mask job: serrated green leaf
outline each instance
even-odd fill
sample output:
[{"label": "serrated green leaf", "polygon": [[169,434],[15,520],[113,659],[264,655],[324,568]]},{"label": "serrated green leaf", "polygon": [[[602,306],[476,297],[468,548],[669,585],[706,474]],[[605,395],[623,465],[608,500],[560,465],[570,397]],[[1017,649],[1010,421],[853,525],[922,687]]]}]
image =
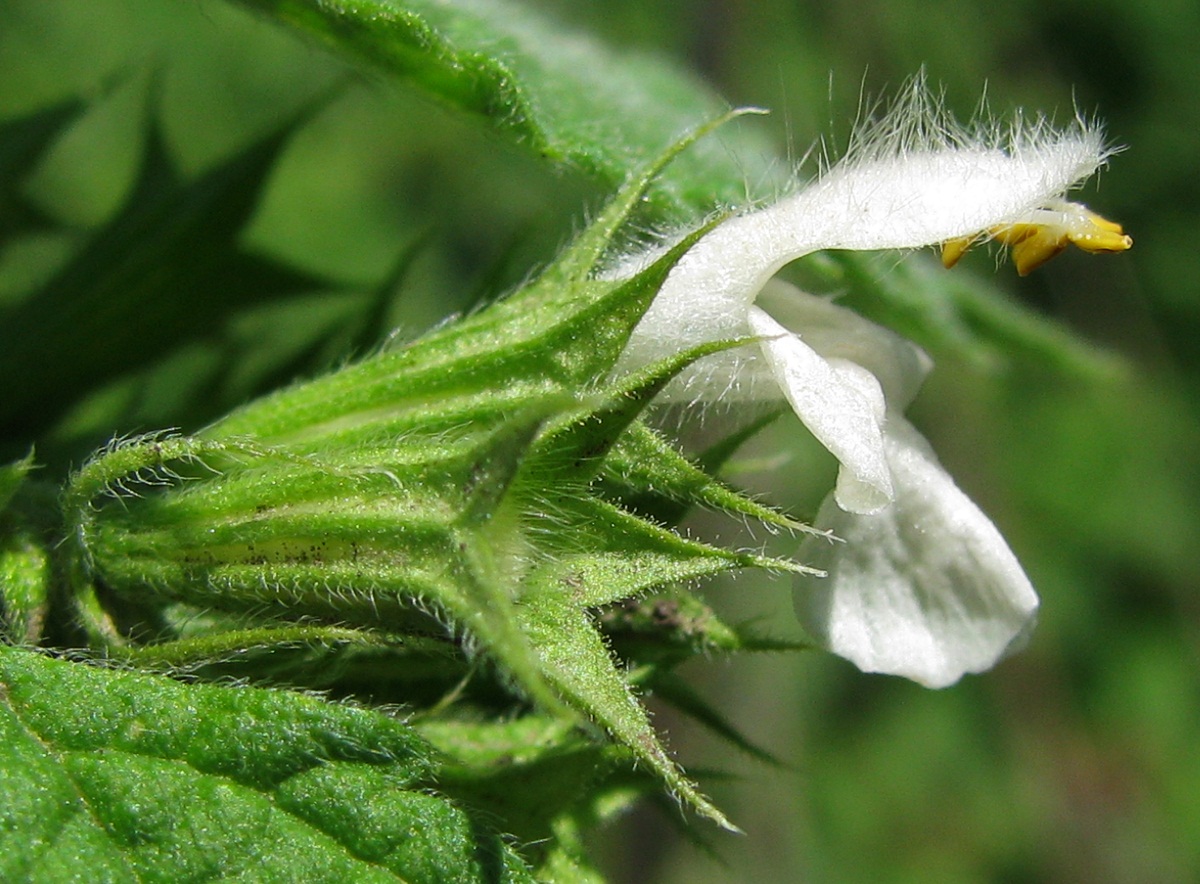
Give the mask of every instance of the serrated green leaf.
[{"label": "serrated green leaf", "polygon": [[[354,881],[530,880],[519,861],[485,827],[419,786],[433,772],[431,748],[406,725],[380,714],[280,691],[178,684],[164,678],[106,670],[0,646],[0,798],[0,879],[16,881],[173,881],[250,875],[259,880]],[[412,831],[414,810],[424,817],[422,832]]]},{"label": "serrated green leaf", "polygon": [[0,323],[9,335],[0,354],[0,377],[9,392],[0,403],[0,431],[14,438],[27,438],[48,428],[81,395],[122,373],[152,362],[186,341],[195,340],[220,328],[230,309],[328,285],[324,282],[261,257],[241,253],[236,238],[254,209],[263,186],[283,146],[307,114],[292,117],[272,133],[192,182],[181,184],[156,128],[150,131],[139,176],[122,209],[38,291],[0,313]]},{"label": "serrated green leaf", "polygon": [[0,648],[6,701],[24,729],[63,751],[119,753],[185,763],[199,772],[225,778],[250,788],[266,790],[315,765],[348,762],[379,765],[394,778],[412,784],[429,776],[433,769],[429,748],[410,728],[400,722],[369,711],[279,691],[180,684],[164,678],[46,658],[38,653]]},{"label": "serrated green leaf", "polygon": [[388,870],[402,881],[426,884],[440,884],[447,881],[521,882],[534,880],[524,863],[503,838],[483,828],[462,809],[441,796],[407,790],[369,766],[358,765],[317,766],[284,782],[274,796],[277,806],[324,832],[345,832],[342,842],[355,857]]},{"label": "serrated green leaf", "polygon": [[[185,764],[150,757],[64,752],[57,757],[63,773],[77,791],[80,803],[108,838],[111,850],[125,865],[125,881],[171,881],[258,876],[270,879],[330,880],[344,876],[371,882],[395,881],[393,877],[356,859],[336,841],[282,811],[268,796],[217,777],[200,774]],[[49,871],[57,877],[79,877],[91,871],[65,865]]]}]

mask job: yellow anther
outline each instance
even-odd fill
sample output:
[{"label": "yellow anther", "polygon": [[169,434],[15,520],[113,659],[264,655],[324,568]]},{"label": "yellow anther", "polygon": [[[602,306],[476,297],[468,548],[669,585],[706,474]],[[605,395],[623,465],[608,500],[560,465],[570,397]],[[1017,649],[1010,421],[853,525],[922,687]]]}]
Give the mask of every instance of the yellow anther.
[{"label": "yellow anther", "polygon": [[[1081,204],[1062,201],[1035,211],[1031,219],[994,227],[986,232],[989,237],[1008,247],[1019,275],[1024,276],[1064,250],[1069,242],[1087,253],[1104,254],[1120,252],[1132,247],[1132,238],[1125,234],[1121,225],[1104,218]],[[942,246],[942,262],[945,267],[952,268],[980,237],[962,237],[946,241]]]},{"label": "yellow anther", "polygon": [[1049,229],[1047,225],[1023,222],[1005,226],[993,227],[989,232],[991,238],[1006,246],[1012,247],[1029,238],[1037,236],[1041,232]]},{"label": "yellow anther", "polygon": [[1062,252],[1067,246],[1068,236],[1060,230],[1041,225],[1022,225],[1033,229],[1011,244],[1011,257],[1019,275],[1025,276],[1044,263]]},{"label": "yellow anther", "polygon": [[1132,245],[1132,239],[1125,234],[1121,225],[1105,218],[1079,205],[1078,225],[1072,225],[1068,233],[1069,240],[1079,248],[1090,253],[1115,253],[1129,249]]},{"label": "yellow anther", "polygon": [[1082,222],[1112,233],[1123,234],[1123,228],[1119,223],[1109,220],[1078,203],[1062,203],[1069,210]]},{"label": "yellow anther", "polygon": [[958,238],[946,241],[942,244],[941,257],[944,267],[948,269],[953,267],[979,238],[972,236]]}]

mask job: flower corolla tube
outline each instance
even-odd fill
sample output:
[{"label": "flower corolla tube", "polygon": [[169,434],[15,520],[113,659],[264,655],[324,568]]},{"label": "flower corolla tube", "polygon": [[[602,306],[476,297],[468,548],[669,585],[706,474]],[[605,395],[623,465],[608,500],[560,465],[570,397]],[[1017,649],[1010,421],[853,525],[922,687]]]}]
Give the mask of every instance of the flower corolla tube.
[{"label": "flower corolla tube", "polygon": [[[948,686],[965,674],[986,670],[1025,640],[1036,618],[1038,597],[1005,540],[987,516],[959,489],[904,413],[932,365],[920,347],[838,305],[772,278],[783,265],[814,251],[904,249],[938,245],[949,267],[976,241],[993,238],[1006,246],[1023,275],[1072,243],[1089,252],[1118,252],[1132,244],[1121,228],[1064,197],[1103,166],[1110,154],[1097,127],[1082,120],[1061,131],[1045,123],[961,127],[943,112],[918,78],[888,113],[858,132],[846,157],[810,184],[770,205],[730,217],[702,236],[675,265],[629,342],[617,370],[627,372],[703,342],[752,337],[755,343],[699,360],[664,392],[666,398],[687,402],[786,400],[806,427],[840,462],[836,486],[819,510],[816,526],[832,534],[805,538],[799,556],[826,575],[796,578],[795,610],[810,638],[866,671],[901,675],[931,687]],[[619,261],[611,275],[629,276],[656,257],[654,249]]]}]

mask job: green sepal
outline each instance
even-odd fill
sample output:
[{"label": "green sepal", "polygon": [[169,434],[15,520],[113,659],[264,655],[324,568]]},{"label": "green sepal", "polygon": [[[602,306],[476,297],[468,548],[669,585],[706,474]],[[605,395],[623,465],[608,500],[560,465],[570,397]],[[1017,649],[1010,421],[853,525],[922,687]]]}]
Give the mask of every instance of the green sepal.
[{"label": "green sepal", "polygon": [[551,487],[566,482],[584,488],[599,474],[609,453],[638,417],[677,374],[698,359],[744,345],[745,341],[736,339],[707,343],[688,349],[612,383],[576,414],[559,419],[549,426],[532,447],[527,468],[521,479],[529,485]]},{"label": "green sepal", "polygon": [[[511,610],[523,549],[517,511],[500,512],[507,487],[540,423],[539,415],[505,425],[483,438],[406,452],[395,449],[356,451],[336,467],[281,451],[184,437],[146,440],[117,448],[85,467],[68,496],[69,511],[81,514],[79,571],[115,592],[141,602],[179,601],[222,610],[252,613],[265,605],[288,613],[389,631],[437,628],[430,615],[466,629],[540,703],[564,711],[556,695],[545,686],[533,652],[518,629]],[[86,490],[96,493],[143,471],[157,480],[168,468],[169,455],[199,458],[202,452],[240,456],[244,464],[173,490],[95,512]],[[117,461],[122,470],[105,470],[109,460]]]},{"label": "green sepal", "polygon": [[772,508],[759,503],[726,485],[686,457],[660,434],[640,422],[630,427],[605,461],[599,488],[604,495],[669,524],[675,524],[692,506],[701,506],[744,517],[789,531],[814,532],[812,527]]},{"label": "green sepal", "polygon": [[[581,233],[543,274],[539,282],[550,285],[566,285],[591,277],[602,267],[603,259],[613,246],[619,231],[625,226],[638,203],[673,160],[698,141],[739,116],[763,112],[752,108],[743,108],[730,111],[694,128],[683,135],[648,165],[634,173],[617,192],[586,230]],[[718,219],[711,219],[704,227],[708,230]]]},{"label": "green sepal", "polygon": [[740,568],[761,568],[773,571],[806,574],[812,571],[797,562],[706,545],[683,537],[670,530],[655,525],[603,500],[585,497],[554,513],[563,529],[543,540],[547,560],[527,574],[523,599],[538,593],[568,597],[580,606],[598,606],[635,596],[673,582],[689,581]]},{"label": "green sepal", "polygon": [[548,678],[573,706],[582,709],[616,741],[630,750],[636,760],[646,765],[685,804],[699,814],[732,831],[739,831],[686,776],[667,752],[650,723],[646,710],[637,700],[615,664],[610,650],[597,630],[589,612],[558,592],[548,592],[527,601],[521,612],[522,627],[538,651]]},{"label": "green sepal", "polygon": [[242,658],[249,658],[260,652],[283,653],[289,650],[321,649],[332,650],[351,645],[366,647],[389,647],[402,643],[389,641],[386,636],[366,631],[330,626],[297,624],[232,629],[143,645],[127,645],[109,650],[109,659],[135,666],[143,670],[160,670],[167,673],[194,672],[201,667],[221,665]]},{"label": "green sepal", "polygon": [[458,645],[441,628],[428,634],[390,633],[378,629],[280,621],[247,626],[247,617],[179,604],[166,608],[164,634],[180,637],[143,644],[127,642],[105,649],[106,658],[145,671],[158,672],[211,683],[244,682],[267,686],[329,692],[353,697],[360,702],[386,706],[402,705],[413,711],[413,718],[440,714],[441,709],[462,701],[500,714],[512,708],[513,698],[496,684],[503,674],[480,658],[467,659]]}]

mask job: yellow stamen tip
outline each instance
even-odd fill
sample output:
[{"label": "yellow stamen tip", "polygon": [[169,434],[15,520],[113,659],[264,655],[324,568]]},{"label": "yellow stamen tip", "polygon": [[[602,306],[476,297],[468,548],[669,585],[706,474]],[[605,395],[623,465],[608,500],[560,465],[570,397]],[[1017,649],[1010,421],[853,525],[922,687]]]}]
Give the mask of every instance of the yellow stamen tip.
[{"label": "yellow stamen tip", "polygon": [[961,237],[946,241],[942,244],[941,255],[943,266],[947,269],[954,267],[965,253],[969,250],[975,241],[975,237]]},{"label": "yellow stamen tip", "polygon": [[1012,248],[1012,259],[1020,276],[1025,276],[1063,251],[1067,247],[1068,237],[1060,231],[1039,225],[1036,230],[1019,240]]},{"label": "yellow stamen tip", "polygon": [[1068,226],[1068,236],[1071,242],[1081,249],[1090,253],[1114,253],[1128,250],[1132,245],[1132,238],[1124,234],[1122,226],[1101,216],[1085,207],[1074,204],[1067,204],[1077,209],[1075,219]]},{"label": "yellow stamen tip", "polygon": [[1132,238],[1122,233],[1097,228],[1097,229],[1068,234],[1070,241],[1080,249],[1093,254],[1102,253],[1117,253],[1131,248],[1133,243]]},{"label": "yellow stamen tip", "polygon": [[[1012,258],[1019,274],[1025,276],[1064,250],[1069,243],[1090,254],[1108,254],[1122,252],[1132,247],[1133,239],[1124,233],[1122,226],[1099,215],[1081,204],[1055,200],[1043,208],[1029,213],[1028,219],[994,227],[987,231],[988,236],[1010,249]],[[975,242],[977,237],[960,237],[942,243],[942,264],[948,268],[953,267]]]}]

